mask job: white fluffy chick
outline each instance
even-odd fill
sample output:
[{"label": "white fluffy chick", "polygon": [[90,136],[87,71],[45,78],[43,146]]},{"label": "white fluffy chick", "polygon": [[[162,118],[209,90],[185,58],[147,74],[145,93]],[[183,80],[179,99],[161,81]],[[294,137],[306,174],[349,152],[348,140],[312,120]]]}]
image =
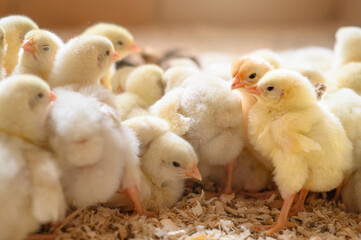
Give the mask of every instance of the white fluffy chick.
[{"label": "white fluffy chick", "polygon": [[[112,43],[117,54],[122,58],[132,52],[139,51],[140,49],[134,41],[132,34],[125,28],[115,24],[105,23],[98,23],[90,27],[85,30],[82,35],[96,35],[105,37],[109,39]],[[102,84],[109,89],[111,89],[111,79],[114,72],[114,67],[105,74],[101,80]]]},{"label": "white fluffy chick", "polygon": [[344,88],[326,95],[323,99],[322,102],[332,113],[338,117],[342,124],[345,130],[348,137],[353,144],[353,165],[354,169],[361,169],[361,124],[360,126],[361,118],[361,97],[352,90],[350,89]]},{"label": "white fluffy chick", "polygon": [[139,67],[134,70],[129,76],[125,84],[125,92],[116,96],[116,100],[117,108],[123,121],[130,118],[142,115],[148,114],[147,108],[150,106],[163,96],[164,92],[164,88],[162,82],[163,71],[160,67],[151,64],[147,64]]},{"label": "white fluffy chick", "polygon": [[79,36],[81,37],[76,37],[68,41],[64,46],[60,48],[56,56],[53,68],[49,76],[49,83],[52,88],[71,84],[77,87],[86,85],[99,83],[100,79],[109,69],[114,62],[119,59],[119,55],[114,50],[112,43],[107,38],[99,36]]},{"label": "white fluffy chick", "polygon": [[139,189],[139,176],[137,176],[138,166],[138,142],[134,133],[120,124],[117,114],[106,104],[98,100],[98,96],[85,96],[84,94],[72,91],[66,88],[58,88],[54,90],[58,96],[58,101],[54,104],[49,121],[50,135],[49,139],[52,150],[55,152],[60,166],[63,171],[62,182],[66,198],[68,203],[78,207],[82,207],[96,204],[106,202],[117,190],[121,186],[125,189]]},{"label": "white fluffy chick", "polygon": [[8,45],[7,50],[5,53],[3,65],[5,69],[7,76],[11,75],[13,70],[18,63],[18,54],[26,33],[31,30],[38,29],[37,24],[29,18],[25,16],[17,15],[10,15],[0,19],[0,25],[5,31],[5,38]]},{"label": "white fluffy chick", "polygon": [[[145,208],[154,211],[158,211],[164,208],[171,208],[181,197],[184,190],[184,181],[188,178],[193,178],[200,181],[202,178],[197,167],[198,158],[192,146],[186,141],[174,133],[169,132],[169,126],[165,121],[159,118],[151,116],[143,116],[128,120],[123,123],[135,131],[142,145],[140,171],[141,178],[140,191],[140,198]],[[107,204],[113,207],[132,207],[121,189]]]},{"label": "white fluffy chick", "polygon": [[5,31],[0,25],[0,80],[4,78],[5,76],[5,69],[2,67],[5,54],[7,48],[7,44],[5,40]]},{"label": "white fluffy chick", "polygon": [[187,66],[174,66],[176,67],[172,67],[165,71],[165,72],[162,78],[163,85],[166,86],[165,89],[165,93],[166,93],[176,87],[178,87],[182,86],[184,81],[190,76],[195,73],[199,72],[196,68]]},{"label": "white fluffy chick", "polygon": [[361,213],[361,170],[359,169],[352,175],[351,176],[345,185],[342,191],[342,200],[345,205],[347,210],[351,212],[357,213]]},{"label": "white fluffy chick", "polygon": [[361,62],[361,52],[360,54],[361,46],[361,28],[352,26],[342,27],[338,29],[335,36],[336,40],[334,48],[334,56],[335,54],[334,63],[334,70],[348,63],[353,62]]},{"label": "white fluffy chick", "polygon": [[361,95],[361,62],[353,62],[344,65],[340,68],[334,71],[333,82],[336,88],[338,89],[345,88],[349,88],[353,90],[358,94]]},{"label": "white fluffy chick", "polygon": [[[0,175],[0,230],[2,239],[24,239],[26,235],[37,230],[44,223],[61,220],[65,213],[65,205],[63,193],[60,183],[58,170],[50,153],[33,144],[38,142],[39,137],[37,131],[42,132],[45,127],[45,121],[51,102],[56,99],[55,95],[51,92],[48,85],[42,80],[34,76],[28,75],[20,75],[5,79],[0,82],[0,110],[1,114],[0,131],[0,162],[1,166]],[[32,128],[31,132],[28,125]]]},{"label": "white fluffy chick", "polygon": [[196,73],[188,77],[184,82],[184,87],[176,88],[166,94],[150,108],[151,113],[156,115],[166,120],[170,125],[172,131],[186,139],[194,148],[202,165],[215,165],[225,168],[227,178],[224,190],[227,193],[231,192],[232,168],[234,162],[241,152],[244,144],[243,139],[243,125],[241,101],[238,92],[229,92],[229,84],[222,79],[202,73]]},{"label": "white fluffy chick", "polygon": [[274,179],[284,200],[280,215],[275,225],[266,233],[271,234],[282,230],[287,224],[288,214],[296,193],[300,191],[300,196],[297,203],[297,209],[302,210],[304,200],[308,191],[321,192],[331,190],[339,186],[352,167],[352,144],[348,138],[339,120],[334,115],[318,102],[311,83],[299,73],[287,70],[275,70],[268,72],[254,87],[247,89],[257,97],[257,102],[249,112],[249,129],[248,133],[251,143],[265,156],[269,156],[274,167]]},{"label": "white fluffy chick", "polygon": [[63,44],[62,40],[55,34],[49,31],[45,30],[31,30],[25,35],[23,44],[19,54],[19,63],[15,68],[13,74],[31,74],[36,75],[40,77],[46,81],[52,69],[56,54],[58,50]]}]

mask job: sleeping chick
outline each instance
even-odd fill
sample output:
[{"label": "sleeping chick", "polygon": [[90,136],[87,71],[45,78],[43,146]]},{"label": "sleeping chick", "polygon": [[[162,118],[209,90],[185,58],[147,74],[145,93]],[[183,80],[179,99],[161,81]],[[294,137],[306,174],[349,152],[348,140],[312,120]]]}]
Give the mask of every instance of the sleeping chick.
[{"label": "sleeping chick", "polygon": [[347,211],[349,211],[355,213],[361,213],[361,171],[359,168],[349,179],[345,185],[342,191],[342,200],[346,207]]},{"label": "sleeping chick", "polygon": [[52,88],[72,84],[75,88],[90,84],[94,84],[99,83],[101,77],[108,71],[111,66],[119,57],[117,53],[115,52],[111,42],[106,38],[99,36],[81,36],[69,40],[64,46],[60,48],[56,56],[53,68],[49,76],[49,83]]},{"label": "sleeping chick", "polygon": [[0,80],[4,78],[5,76],[5,69],[3,69],[3,61],[7,47],[7,44],[5,40],[5,33],[4,29],[0,26]]},{"label": "sleeping chick", "polygon": [[148,107],[150,106],[163,96],[164,92],[162,82],[163,70],[157,66],[152,64],[146,64],[148,65],[143,65],[135,69],[129,76],[125,84],[125,92],[116,96],[115,98],[116,100],[117,108],[123,121],[133,117],[148,114]]},{"label": "sleeping chick", "polygon": [[344,65],[335,71],[333,81],[337,89],[345,88],[349,88],[353,90],[358,94],[361,95],[361,62],[353,62]]},{"label": "sleeping chick", "polygon": [[199,158],[201,166],[213,165],[223,167],[226,172],[226,182],[224,190],[225,194],[231,192],[232,168],[234,161],[239,155],[243,148],[243,131],[242,110],[240,97],[237,92],[229,93],[229,84],[222,79],[202,73],[195,73],[190,76],[183,82],[184,86],[176,88],[170,91],[154,104],[150,108],[151,113],[166,120],[170,125],[171,130],[185,139],[193,146]]},{"label": "sleeping chick", "polygon": [[[138,142],[134,133],[127,128],[121,125],[117,113],[107,104],[100,101],[100,97],[95,95],[92,96],[83,94],[86,90],[82,89],[83,93],[75,92],[66,88],[58,88],[54,90],[58,96],[58,100],[54,105],[52,109],[49,121],[50,134],[49,138],[51,147],[57,156],[58,162],[63,172],[62,182],[67,202],[72,205],[79,207],[87,206],[105,202],[121,187],[126,190],[133,191],[139,189],[138,163],[137,152],[138,154]],[[102,93],[89,90],[93,94],[95,93],[107,98],[110,95],[103,95]],[[112,101],[110,99],[103,101]]]},{"label": "sleeping chick", "polygon": [[[198,170],[197,165],[198,159],[196,154],[191,145],[186,141],[174,133],[169,132],[169,126],[165,121],[159,118],[151,116],[142,116],[125,121],[124,124],[134,130],[139,138],[143,147],[140,156],[141,157],[140,172],[141,181],[140,186],[140,198],[145,208],[154,211],[158,211],[164,208],[170,208],[180,199],[183,193],[185,179],[189,178],[193,178],[200,181],[202,178]],[[130,208],[132,207],[121,188],[106,205],[113,207],[123,207]]]},{"label": "sleeping chick", "polygon": [[4,28],[5,34],[5,38],[8,45],[7,50],[4,57],[3,63],[7,76],[10,76],[13,70],[18,63],[18,54],[26,33],[31,30],[38,29],[38,25],[29,18],[25,16],[17,15],[9,15],[11,16],[4,17],[0,19],[0,26]]},{"label": "sleeping chick", "polygon": [[25,35],[23,44],[19,54],[19,63],[15,68],[13,74],[31,74],[36,75],[47,81],[50,72],[53,66],[56,54],[58,50],[63,44],[62,40],[55,34],[46,30],[32,30]]},{"label": "sleeping chick", "polygon": [[[132,35],[128,30],[120,26],[115,24],[105,23],[98,23],[90,27],[85,30],[82,35],[96,35],[105,37],[109,39],[112,43],[117,54],[122,58],[130,53],[135,51],[139,51],[140,49],[136,44]],[[111,78],[115,71],[115,68],[111,68],[101,79],[101,84],[111,90]]]},{"label": "sleeping chick", "polygon": [[308,191],[321,192],[331,190],[339,186],[352,167],[352,145],[338,119],[322,105],[318,103],[312,86],[306,78],[295,72],[287,70],[275,70],[268,72],[254,87],[246,89],[257,97],[257,102],[251,109],[249,113],[249,125],[248,136],[253,146],[265,156],[269,156],[274,167],[274,179],[284,201],[281,211],[276,223],[265,233],[272,234],[281,230],[287,225],[288,214],[296,193],[300,191],[300,196],[296,205],[296,210],[303,210],[303,203]]},{"label": "sleeping chick", "polygon": [[338,29],[335,35],[336,39],[334,49],[334,56],[335,54],[334,63],[334,69],[337,69],[346,64],[352,62],[361,62],[361,56],[360,52],[361,46],[361,28],[352,26],[342,27]]},{"label": "sleeping chick", "polygon": [[1,239],[24,239],[26,235],[39,229],[41,224],[61,220],[65,213],[65,202],[59,179],[59,173],[51,154],[36,145],[42,137],[38,133],[44,134],[45,120],[49,111],[50,103],[57,98],[50,90],[48,85],[42,79],[29,75],[20,75],[7,78],[0,82],[0,163],[1,167],[0,174],[0,225]]}]

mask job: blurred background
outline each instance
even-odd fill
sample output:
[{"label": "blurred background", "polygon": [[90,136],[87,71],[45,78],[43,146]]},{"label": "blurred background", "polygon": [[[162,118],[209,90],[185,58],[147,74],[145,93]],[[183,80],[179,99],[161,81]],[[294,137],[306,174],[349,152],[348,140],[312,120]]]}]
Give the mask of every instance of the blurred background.
[{"label": "blurred background", "polygon": [[63,0],[59,1],[51,0],[0,0],[0,15],[5,16],[11,14],[24,14],[35,20],[40,27],[54,31],[66,40],[82,32],[86,27],[99,21],[112,22],[125,26],[133,33],[137,43],[141,46],[151,46],[161,50],[176,47],[192,48],[202,52],[225,52],[235,54],[240,54],[260,48],[270,48],[274,50],[281,50],[314,45],[332,48],[334,43],[334,34],[338,27],[345,25],[354,25],[361,26],[361,0],[304,0],[300,1],[280,0],[100,0]]}]

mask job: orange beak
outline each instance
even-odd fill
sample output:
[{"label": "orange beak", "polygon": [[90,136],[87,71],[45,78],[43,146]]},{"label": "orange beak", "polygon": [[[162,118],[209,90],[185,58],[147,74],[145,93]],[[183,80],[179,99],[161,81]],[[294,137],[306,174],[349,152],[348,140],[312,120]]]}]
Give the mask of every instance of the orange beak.
[{"label": "orange beak", "polygon": [[197,180],[202,181],[202,177],[197,167],[196,163],[195,162],[191,170],[187,171],[184,172],[184,173],[187,177],[192,178]]},{"label": "orange beak", "polygon": [[239,76],[237,76],[232,79],[233,83],[232,82],[231,90],[237,89],[240,88],[244,88],[246,86],[245,82],[241,80]]},{"label": "orange beak", "polygon": [[130,51],[133,52],[140,52],[141,49],[140,48],[135,42],[133,42],[130,48]]},{"label": "orange beak", "polygon": [[30,38],[24,42],[21,47],[25,50],[24,51],[31,53],[34,53],[36,50],[33,45],[34,43],[34,42],[33,38]]},{"label": "orange beak", "polygon": [[51,90],[49,93],[50,95],[49,102],[55,101],[57,98],[57,97]]},{"label": "orange beak", "polygon": [[120,59],[120,58],[119,54],[114,51],[112,54],[112,58],[111,56],[112,61],[116,61]]},{"label": "orange beak", "polygon": [[248,87],[245,87],[246,91],[247,91],[252,94],[259,95],[262,93],[257,89],[257,84],[255,84]]}]

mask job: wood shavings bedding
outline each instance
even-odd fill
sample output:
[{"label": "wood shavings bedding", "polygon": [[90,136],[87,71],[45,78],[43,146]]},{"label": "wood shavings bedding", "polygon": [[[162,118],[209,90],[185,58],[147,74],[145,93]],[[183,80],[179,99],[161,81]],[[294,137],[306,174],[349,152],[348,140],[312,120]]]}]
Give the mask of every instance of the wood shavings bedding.
[{"label": "wood shavings bedding", "polygon": [[272,207],[274,196],[266,200],[249,199],[233,195],[223,195],[216,197],[205,193],[200,187],[192,188],[188,187],[182,199],[172,209],[165,209],[156,216],[152,217],[139,216],[121,212],[117,209],[112,209],[99,206],[85,209],[81,212],[67,224],[63,228],[49,231],[55,234],[57,240],[78,239],[164,239],[196,240],[257,239],[263,240],[282,239],[361,239],[361,215],[346,212],[343,204],[327,200],[319,194],[310,194],[306,201],[306,212],[301,212],[296,216],[291,217],[290,221],[296,224],[296,228],[286,228],[281,232],[269,237],[263,232],[254,230],[253,224],[270,224],[274,222],[279,214],[279,208]]}]

